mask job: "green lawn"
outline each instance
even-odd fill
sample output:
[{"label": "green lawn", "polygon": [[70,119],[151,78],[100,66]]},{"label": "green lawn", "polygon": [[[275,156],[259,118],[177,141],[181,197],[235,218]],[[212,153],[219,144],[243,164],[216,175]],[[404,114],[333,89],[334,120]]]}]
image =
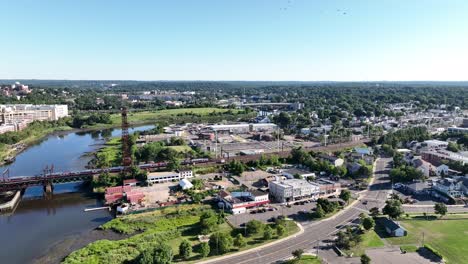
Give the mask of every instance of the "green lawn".
[{"label": "green lawn", "polygon": [[309,255],[304,255],[298,260],[292,259],[285,262],[285,264],[320,264],[322,263],[320,259],[315,256]]},{"label": "green lawn", "polygon": [[428,244],[440,252],[449,263],[464,263],[466,260],[466,256],[468,253],[468,216],[456,216],[448,215],[441,219],[431,220],[426,220],[421,216],[414,216],[407,219],[403,219],[399,222],[408,230],[408,235],[404,237],[389,237],[385,239],[395,245],[408,245],[421,246],[424,238],[424,243]]},{"label": "green lawn", "polygon": [[374,230],[370,230],[363,234],[362,237],[362,242],[361,242],[357,245],[349,250],[345,250],[346,253],[349,254],[353,253],[353,256],[360,256],[364,254],[366,249],[371,248],[375,248],[382,247],[385,245],[384,243]]},{"label": "green lawn", "polygon": [[179,146],[168,146],[168,148],[170,148],[178,152],[182,152],[183,153],[192,151],[192,148],[187,145],[183,145]]}]

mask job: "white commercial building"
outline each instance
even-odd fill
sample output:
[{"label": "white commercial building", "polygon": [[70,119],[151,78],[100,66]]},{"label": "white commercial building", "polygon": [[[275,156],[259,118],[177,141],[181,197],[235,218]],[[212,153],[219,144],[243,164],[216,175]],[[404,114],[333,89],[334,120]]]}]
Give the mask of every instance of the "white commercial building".
[{"label": "white commercial building", "polygon": [[209,126],[210,129],[214,131],[228,131],[232,133],[238,133],[259,132],[271,132],[277,130],[277,125],[272,123],[242,123],[240,124],[216,125]]},{"label": "white commercial building", "polygon": [[180,181],[180,180],[193,177],[193,172],[190,170],[183,170],[176,172],[177,171],[169,172],[157,172],[149,173],[147,177],[147,182],[150,183],[159,183],[173,181]]},{"label": "white commercial building", "polygon": [[269,203],[269,197],[268,193],[256,190],[252,190],[241,192],[233,192],[231,193],[227,191],[223,190],[218,194],[218,207],[229,210],[234,214],[246,213],[248,207],[249,208],[265,205]]},{"label": "white commercial building", "polygon": [[277,181],[273,181],[269,182],[269,192],[272,197],[279,202],[288,202],[293,201],[298,199],[309,198],[317,199],[320,192],[320,185],[311,183],[305,180],[297,179],[286,179],[288,180]]},{"label": "white commercial building", "polygon": [[68,116],[68,105],[42,105],[20,104],[12,104],[10,105],[0,105],[0,123],[15,123],[39,121],[54,121],[64,117]]}]

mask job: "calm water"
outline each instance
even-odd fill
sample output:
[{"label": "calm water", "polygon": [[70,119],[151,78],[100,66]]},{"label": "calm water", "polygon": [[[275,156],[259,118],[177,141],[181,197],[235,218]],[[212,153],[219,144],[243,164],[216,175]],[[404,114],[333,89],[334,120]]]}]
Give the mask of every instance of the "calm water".
[{"label": "calm water", "polygon": [[[70,183],[70,184],[55,185],[54,196],[51,200],[42,200],[42,187],[35,187],[27,189],[23,198],[13,215],[0,215],[0,263],[16,264],[31,263],[36,258],[44,254],[53,245],[59,243],[66,237],[89,231],[112,218],[107,211],[82,212],[86,208],[100,206],[101,202],[85,192],[79,192],[82,184]],[[86,132],[79,132],[57,135],[51,135],[41,142],[18,155],[15,162],[8,166],[0,167],[0,172],[9,167],[11,176],[30,176],[41,174],[44,167],[54,164],[55,171],[68,171],[84,169],[91,157],[84,155],[95,150],[105,142],[105,138],[121,136],[121,129]],[[130,130],[130,132],[151,129],[153,126],[142,126]]]}]

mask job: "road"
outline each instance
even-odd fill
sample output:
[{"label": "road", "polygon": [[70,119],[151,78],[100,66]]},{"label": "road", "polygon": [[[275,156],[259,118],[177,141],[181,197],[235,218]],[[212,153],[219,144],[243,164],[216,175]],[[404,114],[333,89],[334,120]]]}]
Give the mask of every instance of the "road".
[{"label": "road", "polygon": [[[391,159],[381,159],[376,160],[375,180],[370,186],[368,190],[361,193],[361,200],[355,204],[334,217],[320,221],[303,223],[304,233],[290,239],[255,250],[232,256],[228,256],[204,262],[205,263],[240,264],[248,263],[251,264],[256,263],[260,264],[267,263],[271,263],[291,257],[291,252],[297,249],[310,249],[317,245],[320,241],[328,238],[338,230],[337,226],[340,227],[355,220],[361,212],[365,212],[372,207],[383,207],[389,191],[390,187],[388,176],[390,165],[389,163]],[[368,201],[366,205],[362,203],[364,200]]]},{"label": "road", "polygon": [[[432,205],[403,205],[403,209],[405,213],[425,213],[423,212],[430,213],[434,213],[434,206]],[[467,207],[463,205],[447,205],[447,209],[448,213],[468,213],[468,207]]]}]

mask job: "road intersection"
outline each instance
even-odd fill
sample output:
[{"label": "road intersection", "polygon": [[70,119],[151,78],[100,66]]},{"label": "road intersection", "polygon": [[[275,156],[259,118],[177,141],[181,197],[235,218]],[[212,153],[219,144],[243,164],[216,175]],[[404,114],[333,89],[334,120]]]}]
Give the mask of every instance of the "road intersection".
[{"label": "road intersection", "polygon": [[[273,263],[291,257],[291,252],[297,249],[311,250],[324,240],[329,238],[341,228],[357,219],[363,211],[367,212],[370,208],[375,207],[382,208],[389,194],[391,187],[388,174],[390,169],[390,158],[381,158],[376,161],[375,176],[374,180],[366,191],[362,192],[359,199],[333,217],[324,220],[312,222],[308,222],[303,224],[304,231],[301,233],[281,242],[269,244],[262,247],[249,250],[203,262],[204,263],[241,264],[249,263],[250,264],[256,264]],[[328,259],[329,263],[335,263]]]}]

